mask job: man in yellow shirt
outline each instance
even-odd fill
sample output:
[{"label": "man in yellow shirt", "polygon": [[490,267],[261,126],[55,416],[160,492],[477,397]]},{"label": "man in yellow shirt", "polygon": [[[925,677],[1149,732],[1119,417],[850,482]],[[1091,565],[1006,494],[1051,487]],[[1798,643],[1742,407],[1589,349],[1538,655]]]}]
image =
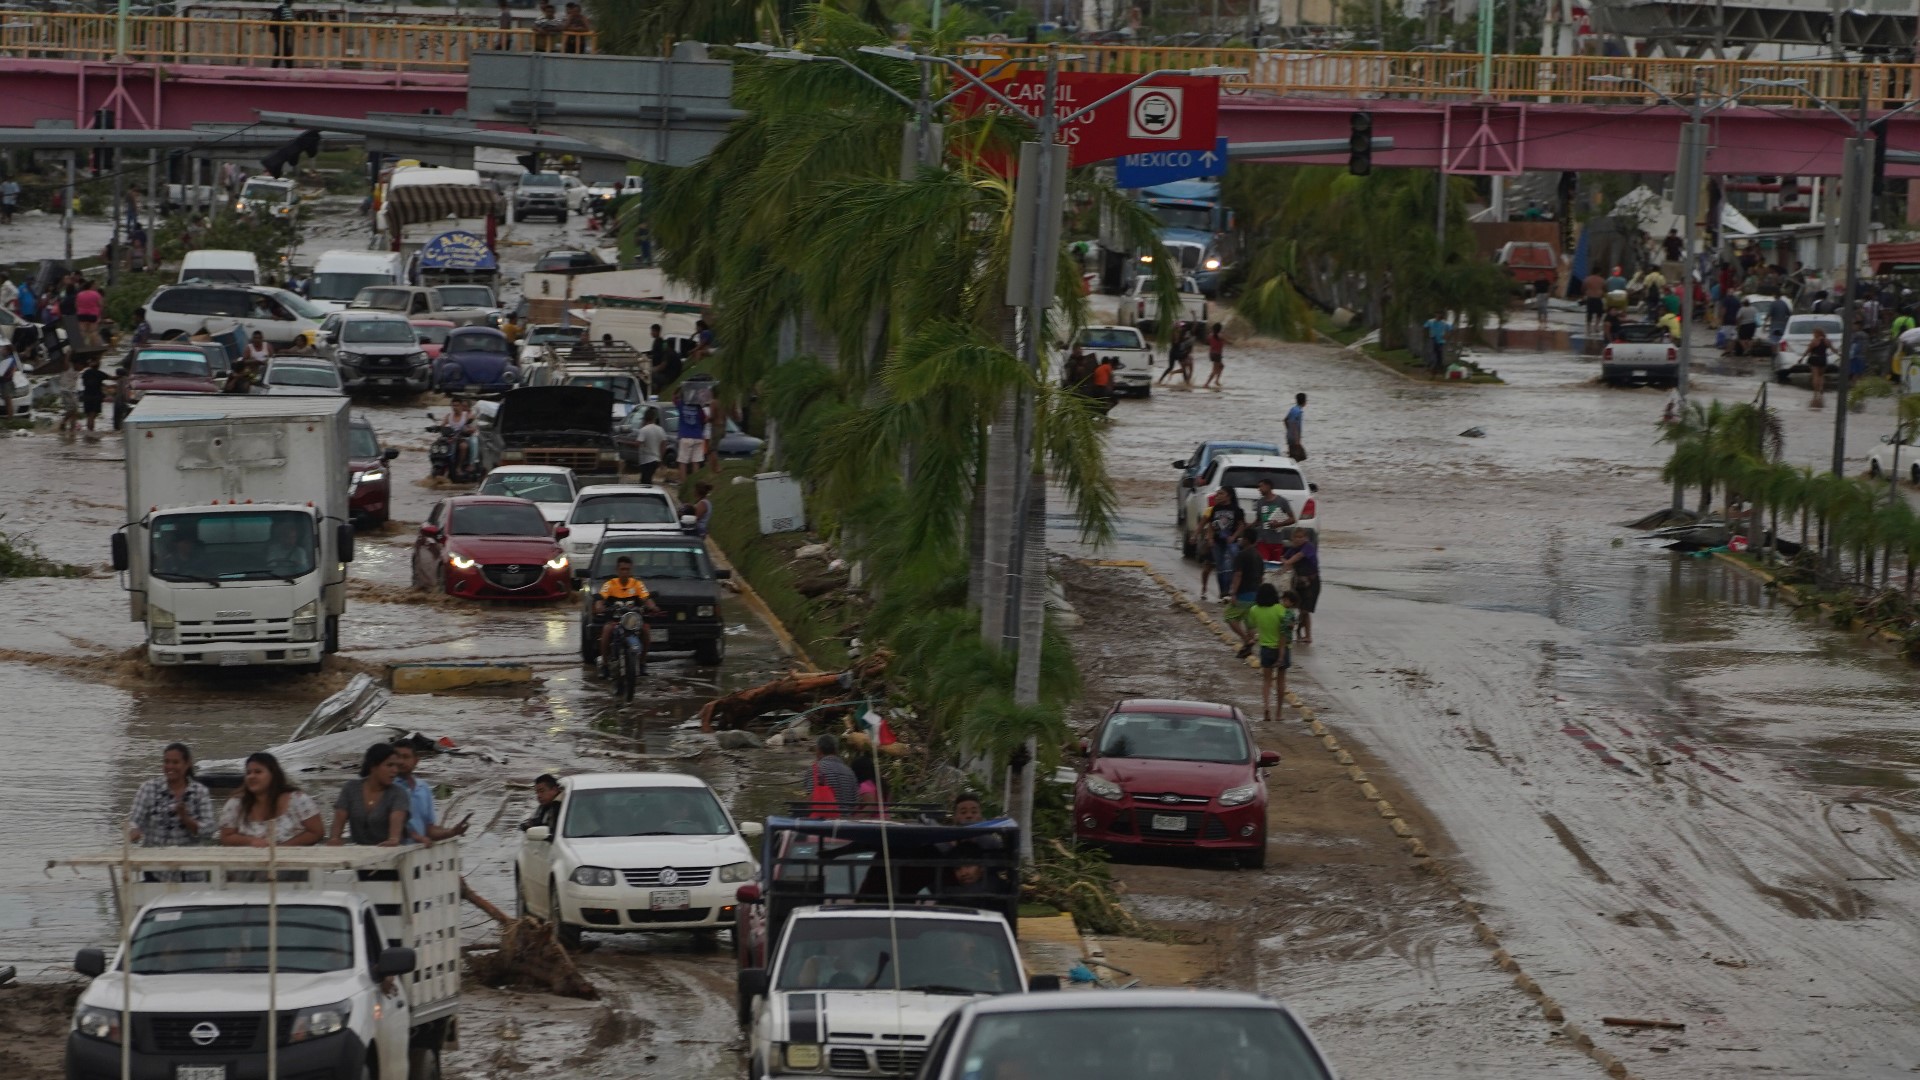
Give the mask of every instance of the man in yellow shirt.
[{"label": "man in yellow shirt", "polygon": [[[636,601],[645,613],[658,614],[662,610],[652,602],[649,591],[641,580],[633,576],[633,564],[631,558],[623,555],[616,559],[615,575],[602,585],[595,606],[596,616],[603,619],[600,649],[600,669],[603,675],[607,672],[607,658],[616,628],[616,620],[607,617],[612,601]],[[644,633],[641,638],[642,652],[640,674],[644,674],[647,639]]]}]

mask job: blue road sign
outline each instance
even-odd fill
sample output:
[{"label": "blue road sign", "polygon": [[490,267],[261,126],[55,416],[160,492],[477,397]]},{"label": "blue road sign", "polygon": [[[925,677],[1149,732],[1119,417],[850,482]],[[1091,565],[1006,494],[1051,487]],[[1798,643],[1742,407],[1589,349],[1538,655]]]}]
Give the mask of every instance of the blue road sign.
[{"label": "blue road sign", "polygon": [[1177,150],[1125,155],[1118,158],[1116,164],[1116,186],[1123,188],[1144,188],[1186,179],[1224,175],[1227,165],[1228,139],[1220,136],[1213,150]]}]

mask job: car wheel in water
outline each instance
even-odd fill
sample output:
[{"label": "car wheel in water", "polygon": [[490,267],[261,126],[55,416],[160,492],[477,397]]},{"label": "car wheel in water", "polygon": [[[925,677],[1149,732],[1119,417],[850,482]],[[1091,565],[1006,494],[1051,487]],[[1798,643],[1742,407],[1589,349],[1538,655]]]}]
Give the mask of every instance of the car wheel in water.
[{"label": "car wheel in water", "polygon": [[1915,486],[1920,486],[1920,462],[1910,466],[1910,480]]},{"label": "car wheel in water", "polygon": [[516,865],[514,872],[514,884],[515,914],[516,918],[523,919],[530,915],[519,870]]},{"label": "car wheel in water", "polygon": [[582,938],[582,928],[565,923],[561,918],[561,906],[556,883],[550,886],[549,919],[554,929],[555,937],[564,948],[575,951],[580,947]]},{"label": "car wheel in water", "polygon": [[1776,371],[1775,376],[1777,382],[1783,385],[1790,384],[1790,372],[1786,371]]},{"label": "car wheel in water", "polygon": [[724,660],[725,654],[724,634],[709,641],[703,641],[696,644],[694,651],[695,662],[704,666],[718,666]]},{"label": "car wheel in water", "polygon": [[1877,458],[1870,460],[1869,471],[1871,477],[1877,479],[1881,477],[1882,473],[1882,469]]},{"label": "car wheel in water", "polygon": [[581,631],[580,650],[583,664],[594,665],[598,659],[598,643],[590,623],[584,625]]},{"label": "car wheel in water", "polygon": [[440,1056],[438,1050],[432,1048],[415,1046],[409,1050],[409,1073],[408,1080],[441,1080]]}]

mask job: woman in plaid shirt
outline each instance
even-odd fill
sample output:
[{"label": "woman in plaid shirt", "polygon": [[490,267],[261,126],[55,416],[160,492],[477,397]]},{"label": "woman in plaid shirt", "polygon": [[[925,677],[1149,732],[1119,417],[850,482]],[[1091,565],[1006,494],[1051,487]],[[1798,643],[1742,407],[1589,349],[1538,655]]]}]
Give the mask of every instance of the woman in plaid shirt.
[{"label": "woman in plaid shirt", "polygon": [[131,839],[144,847],[186,846],[202,842],[212,822],[211,800],[208,788],[191,777],[192,753],[184,743],[167,744],[163,752],[163,776],[145,781],[137,790],[128,821]]}]

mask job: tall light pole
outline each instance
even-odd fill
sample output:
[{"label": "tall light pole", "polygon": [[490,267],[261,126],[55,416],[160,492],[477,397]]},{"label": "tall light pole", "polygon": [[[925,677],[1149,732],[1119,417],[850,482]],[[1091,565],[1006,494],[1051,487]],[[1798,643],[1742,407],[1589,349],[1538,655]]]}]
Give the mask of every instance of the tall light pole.
[{"label": "tall light pole", "polygon": [[[1836,410],[1831,467],[1834,474],[1844,476],[1849,368],[1856,334],[1855,319],[1858,291],[1857,271],[1860,247],[1870,222],[1872,207],[1873,143],[1869,128],[1920,106],[1920,100],[1911,101],[1876,118],[1869,118],[1867,90],[1863,87],[1855,116],[1850,114],[1808,90],[1804,79],[1765,80],[1761,85],[1793,88],[1850,127],[1851,136],[1843,146],[1842,207],[1847,285],[1843,301],[1841,354],[1835,390],[1839,400]],[[1838,551],[1829,551],[1829,561],[1837,560]]]},{"label": "tall light pole", "polygon": [[[1244,73],[1230,68],[1157,69],[1137,77],[1087,105],[1063,114],[1058,107],[1059,65],[1065,58],[1054,45],[1047,50],[1045,83],[1038,116],[1034,116],[980,76],[953,58],[886,46],[864,46],[862,52],[895,59],[946,66],[958,79],[988,96],[1014,116],[1029,116],[1037,135],[1020,157],[1023,164],[1016,195],[1016,224],[1024,216],[1031,222],[1029,251],[1014,250],[1010,255],[1008,304],[1024,311],[1021,339],[1021,359],[1032,374],[1040,373],[1046,318],[1053,301],[1054,272],[1058,264],[1058,231],[1063,215],[1065,148],[1058,143],[1059,131],[1151,80],[1168,75],[1215,76]],[[1037,551],[1044,546],[1044,522],[1030,513],[1037,485],[1044,485],[1045,475],[1034,459],[1036,408],[1033,390],[1024,387],[1016,398],[1013,446],[1016,453],[1013,528],[1008,548],[1006,604],[1001,639],[1016,648],[1014,698],[1016,705],[1037,705],[1044,619],[1044,580],[1031,580],[1028,573],[1044,576],[1044,554],[1028,561],[1030,543]],[[1031,811],[1034,780],[1034,739],[1027,740],[1027,764],[1022,770],[1016,817],[1022,824],[1021,857],[1031,858]]]},{"label": "tall light pole", "polygon": [[[1747,88],[1735,94],[1708,101],[1705,93],[1706,66],[1694,67],[1691,101],[1683,104],[1645,80],[1615,75],[1592,76],[1590,82],[1633,85],[1647,90],[1664,103],[1687,113],[1687,122],[1682,125],[1675,175],[1675,210],[1685,234],[1686,259],[1680,298],[1680,335],[1675,389],[1679,408],[1684,409],[1689,387],[1694,287],[1694,276],[1698,269],[1698,200],[1710,135],[1704,118],[1713,111],[1733,105],[1742,95],[1775,83],[1763,80],[1745,80]],[[1673,487],[1672,510],[1683,510],[1685,492],[1677,479]]]}]

